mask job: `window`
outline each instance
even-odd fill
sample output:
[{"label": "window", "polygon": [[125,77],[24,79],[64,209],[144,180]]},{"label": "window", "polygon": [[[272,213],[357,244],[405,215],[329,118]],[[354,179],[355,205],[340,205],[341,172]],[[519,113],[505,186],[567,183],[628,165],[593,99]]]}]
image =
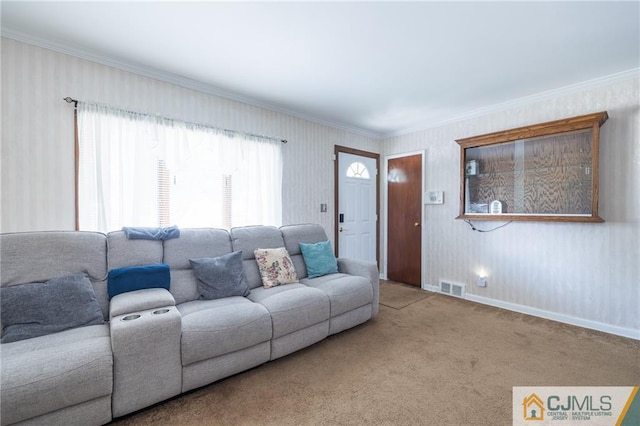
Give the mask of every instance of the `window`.
[{"label": "window", "polygon": [[346,172],[346,177],[364,179],[370,179],[370,175],[368,169],[363,163],[359,162],[352,162],[349,166]]},{"label": "window", "polygon": [[79,229],[106,232],[120,229],[124,226],[151,226],[210,227],[227,228],[252,224],[280,225],[282,213],[282,177],[281,142],[265,138],[243,135],[173,120],[117,110],[101,106],[78,103],[79,164],[78,177]]}]

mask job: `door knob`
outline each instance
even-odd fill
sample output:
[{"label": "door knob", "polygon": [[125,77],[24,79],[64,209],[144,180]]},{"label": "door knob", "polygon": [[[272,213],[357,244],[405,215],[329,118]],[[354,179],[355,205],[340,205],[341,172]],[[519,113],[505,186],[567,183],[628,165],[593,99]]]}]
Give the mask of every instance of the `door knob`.
[{"label": "door knob", "polygon": [[414,222],[414,227],[419,227],[420,225],[420,223],[418,222]]},{"label": "door knob", "polygon": [[339,230],[339,232],[342,232],[348,230],[346,228],[342,227],[340,227]]}]

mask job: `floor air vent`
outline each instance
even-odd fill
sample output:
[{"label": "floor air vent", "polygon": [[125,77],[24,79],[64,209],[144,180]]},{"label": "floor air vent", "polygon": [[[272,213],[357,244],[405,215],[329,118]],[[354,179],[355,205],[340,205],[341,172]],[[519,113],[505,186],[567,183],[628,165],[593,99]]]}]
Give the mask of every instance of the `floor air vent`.
[{"label": "floor air vent", "polygon": [[440,280],[440,289],[441,293],[447,294],[455,297],[464,298],[465,288],[465,284],[456,283],[448,281]]}]

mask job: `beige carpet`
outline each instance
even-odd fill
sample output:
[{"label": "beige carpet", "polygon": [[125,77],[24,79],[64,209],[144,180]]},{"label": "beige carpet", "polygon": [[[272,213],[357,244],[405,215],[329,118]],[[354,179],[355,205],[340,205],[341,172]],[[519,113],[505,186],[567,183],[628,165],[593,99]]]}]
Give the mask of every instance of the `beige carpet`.
[{"label": "beige carpet", "polygon": [[512,425],[512,386],[551,386],[638,385],[640,381],[640,342],[481,305],[435,293],[399,310],[381,305],[379,316],[365,324],[331,337],[303,350],[116,421],[116,425],[455,425]]},{"label": "beige carpet", "polygon": [[380,304],[395,309],[402,309],[433,294],[433,293],[422,290],[418,287],[389,281],[380,281]]}]

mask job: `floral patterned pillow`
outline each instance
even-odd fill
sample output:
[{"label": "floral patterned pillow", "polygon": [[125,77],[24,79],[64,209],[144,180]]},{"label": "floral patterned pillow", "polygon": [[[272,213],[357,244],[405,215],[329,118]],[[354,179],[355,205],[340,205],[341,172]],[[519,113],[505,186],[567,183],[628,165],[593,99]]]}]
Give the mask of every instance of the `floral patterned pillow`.
[{"label": "floral patterned pillow", "polygon": [[292,261],[285,247],[280,248],[264,249],[255,249],[254,253],[259,269],[264,287],[269,288],[298,281],[297,275]]}]

